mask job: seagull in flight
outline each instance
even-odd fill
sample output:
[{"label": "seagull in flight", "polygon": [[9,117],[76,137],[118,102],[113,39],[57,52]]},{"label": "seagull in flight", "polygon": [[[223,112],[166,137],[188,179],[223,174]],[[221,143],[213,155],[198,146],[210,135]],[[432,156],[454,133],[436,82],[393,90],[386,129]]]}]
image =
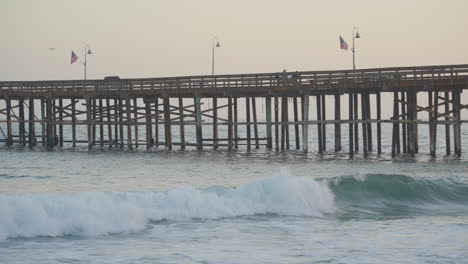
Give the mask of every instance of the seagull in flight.
[{"label": "seagull in flight", "polygon": [[50,51],[54,51],[56,49],[54,48],[49,48]]}]

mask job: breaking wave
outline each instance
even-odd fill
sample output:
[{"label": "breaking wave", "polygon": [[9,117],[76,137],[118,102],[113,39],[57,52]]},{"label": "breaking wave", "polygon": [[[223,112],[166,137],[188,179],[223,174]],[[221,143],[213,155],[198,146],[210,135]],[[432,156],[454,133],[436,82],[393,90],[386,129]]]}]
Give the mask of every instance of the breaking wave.
[{"label": "breaking wave", "polygon": [[138,231],[144,229],[150,221],[200,219],[213,219],[270,213],[281,215],[308,216],[320,216],[334,211],[334,196],[326,184],[309,178],[289,177],[278,177],[269,179],[258,180],[236,188],[214,187],[203,190],[199,190],[191,188],[181,188],[160,192],[156,191],[104,192],[86,193],[74,195],[46,194],[23,196],[0,196],[0,240],[17,237],[54,236],[70,235],[89,236]]},{"label": "breaking wave", "polygon": [[151,222],[165,220],[217,219],[253,215],[267,215],[319,217],[328,216],[349,219],[375,217],[405,217],[417,214],[443,214],[455,211],[468,213],[468,183],[451,179],[419,179],[401,175],[370,174],[362,176],[346,176],[314,180],[306,177],[279,177],[257,180],[235,188],[215,187],[201,190],[192,188],[180,188],[163,191],[99,192],[70,195],[60,194],[37,194],[25,196],[10,196],[0,195],[0,241],[10,238],[43,236],[52,237],[68,235],[93,236],[117,233],[137,232],[145,229]]}]

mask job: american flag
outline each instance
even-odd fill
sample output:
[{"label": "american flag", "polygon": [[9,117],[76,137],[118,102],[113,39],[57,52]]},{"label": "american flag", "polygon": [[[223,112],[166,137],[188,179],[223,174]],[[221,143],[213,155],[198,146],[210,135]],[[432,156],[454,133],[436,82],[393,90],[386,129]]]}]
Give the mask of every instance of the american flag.
[{"label": "american flag", "polygon": [[344,41],[342,37],[341,36],[339,37],[340,41],[340,48],[346,50],[348,50],[348,44]]},{"label": "american flag", "polygon": [[72,64],[78,60],[78,56],[73,52],[75,51],[71,51],[71,64]]}]

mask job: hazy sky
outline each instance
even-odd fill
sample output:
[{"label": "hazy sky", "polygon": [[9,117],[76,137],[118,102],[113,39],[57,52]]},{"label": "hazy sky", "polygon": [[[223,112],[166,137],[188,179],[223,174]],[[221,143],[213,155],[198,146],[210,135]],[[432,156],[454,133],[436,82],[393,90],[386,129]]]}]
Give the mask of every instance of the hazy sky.
[{"label": "hazy sky", "polygon": [[[338,38],[341,34],[351,47],[352,26],[358,26],[361,36],[356,43],[357,68],[446,64],[468,64],[468,0],[402,0],[382,1],[378,0],[328,1],[298,0],[283,1],[237,0],[233,1],[213,0],[162,1],[156,0],[81,0],[77,1],[59,0],[0,0],[0,80],[82,79],[83,67],[81,63],[70,64],[70,53],[72,49],[82,58],[85,44],[89,44],[94,54],[88,57],[88,78],[100,78],[111,75],[117,75],[128,78],[210,74],[212,38],[217,35],[223,47],[216,49],[216,73],[278,72],[286,69],[291,71],[302,70],[347,69],[352,67],[351,51],[340,51]],[[50,52],[48,47],[55,47],[56,51]]]}]

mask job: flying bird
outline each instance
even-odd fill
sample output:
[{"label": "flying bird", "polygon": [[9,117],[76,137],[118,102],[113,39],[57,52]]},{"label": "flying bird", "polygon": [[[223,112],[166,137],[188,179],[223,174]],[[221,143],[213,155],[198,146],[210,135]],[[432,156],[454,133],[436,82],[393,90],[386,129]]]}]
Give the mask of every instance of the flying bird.
[{"label": "flying bird", "polygon": [[56,49],[54,48],[49,48],[50,51],[54,51]]}]

